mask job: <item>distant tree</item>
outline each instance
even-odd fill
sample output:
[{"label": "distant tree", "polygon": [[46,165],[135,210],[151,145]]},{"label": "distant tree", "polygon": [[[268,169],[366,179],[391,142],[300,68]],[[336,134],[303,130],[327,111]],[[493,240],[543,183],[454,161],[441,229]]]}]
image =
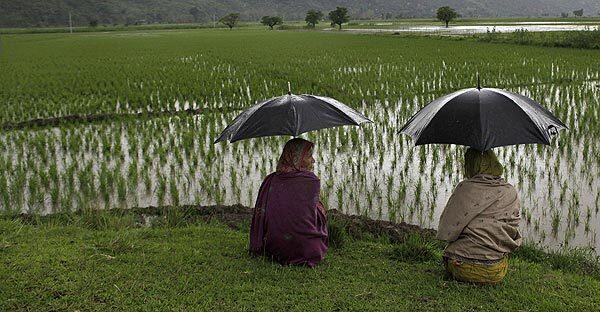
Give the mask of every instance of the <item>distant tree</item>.
[{"label": "distant tree", "polygon": [[309,10],[306,14],[305,20],[309,27],[313,28],[321,21],[323,17],[323,13],[320,11],[313,10]]},{"label": "distant tree", "polygon": [[561,14],[562,19],[563,18],[567,18],[569,15],[569,13],[563,12]]},{"label": "distant tree", "polygon": [[230,28],[231,29],[233,29],[237,23],[239,19],[240,15],[239,13],[231,13],[229,14],[224,16],[220,18],[219,22],[224,24]]},{"label": "distant tree", "polygon": [[579,9],[581,10],[577,10],[573,11],[573,15],[577,17],[579,17],[583,16],[583,9]]},{"label": "distant tree", "polygon": [[189,9],[189,14],[193,16],[195,22],[198,22],[200,15],[201,12],[200,11],[197,7],[193,7]]},{"label": "distant tree", "polygon": [[283,20],[281,17],[277,16],[263,16],[261,19],[260,23],[266,26],[269,26],[271,30],[272,30],[274,26],[283,24]]},{"label": "distant tree", "polygon": [[329,18],[331,21],[333,26],[334,25],[339,25],[339,29],[341,30],[342,29],[342,25],[343,23],[347,23],[349,21],[348,10],[347,8],[343,7],[337,7],[336,10],[330,11],[329,14]]},{"label": "distant tree", "polygon": [[92,27],[97,27],[98,25],[98,21],[97,19],[93,19],[89,21],[89,26]]},{"label": "distant tree", "polygon": [[459,17],[459,15],[455,10],[450,7],[446,6],[438,8],[437,13],[437,19],[445,23],[447,29],[449,26],[449,22]]}]

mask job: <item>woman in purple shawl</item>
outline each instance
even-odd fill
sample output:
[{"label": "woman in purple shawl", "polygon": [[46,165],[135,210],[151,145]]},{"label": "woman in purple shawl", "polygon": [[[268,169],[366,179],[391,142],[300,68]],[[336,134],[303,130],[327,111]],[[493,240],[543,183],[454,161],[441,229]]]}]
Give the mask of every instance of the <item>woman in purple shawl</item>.
[{"label": "woman in purple shawl", "polygon": [[287,142],[277,165],[277,170],[266,177],[260,188],[255,207],[250,232],[250,252],[255,255],[267,255],[282,264],[305,264],[312,268],[323,259],[328,247],[327,223],[323,206],[319,201],[320,181],[312,171],[314,162],[312,155],[314,144],[308,141],[295,137]]}]

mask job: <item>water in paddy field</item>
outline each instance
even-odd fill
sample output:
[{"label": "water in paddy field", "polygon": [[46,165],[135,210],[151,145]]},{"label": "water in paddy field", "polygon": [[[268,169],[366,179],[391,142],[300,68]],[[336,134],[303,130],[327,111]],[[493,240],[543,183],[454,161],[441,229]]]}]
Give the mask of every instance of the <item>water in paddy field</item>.
[{"label": "water in paddy field", "polygon": [[[0,178],[0,209],[45,214],[63,210],[123,208],[168,205],[253,204],[263,177],[273,171],[286,138],[268,138],[229,143],[212,144],[218,135],[240,111],[222,108],[194,116],[187,115],[24,131],[9,131],[0,133],[0,165],[6,174]],[[415,148],[410,138],[397,133],[406,120],[421,107],[436,97],[431,93],[369,103],[363,100],[357,108],[375,122],[361,127],[342,127],[311,133],[303,136],[316,143],[316,173],[321,179],[323,201],[328,208],[382,219],[407,222],[435,229],[440,215],[455,185],[462,179],[461,161],[464,147],[435,145]],[[584,82],[557,84],[533,83],[508,89],[542,101],[551,111],[565,111],[563,120],[570,129],[560,133],[551,146],[530,145],[494,149],[505,166],[505,178],[519,190],[522,210],[521,230],[526,239],[553,248],[564,246],[588,246],[600,251],[599,182],[599,149],[597,122],[600,94],[598,71],[571,72]],[[354,74],[382,70],[375,66],[340,68],[337,75],[340,81],[349,80]],[[347,89],[360,98],[360,94],[385,93],[388,86],[382,84],[378,89]],[[197,107],[196,103],[178,103],[172,102],[175,109]],[[424,83],[439,84],[444,73],[440,68],[439,81]],[[241,89],[250,94],[250,87],[242,84]],[[552,72],[564,71],[552,64]],[[126,109],[127,105],[119,104],[119,109]]]},{"label": "water in paddy field", "polygon": [[[477,33],[496,32],[505,33],[514,32],[518,30],[526,30],[532,32],[572,31],[596,30],[600,26],[592,24],[575,24],[544,22],[533,23],[529,22],[524,22],[511,25],[502,24],[500,25],[469,25],[449,26],[449,27],[434,25],[413,26],[409,25],[390,28],[377,28],[359,29],[347,28],[346,31],[353,32],[369,33],[388,32],[426,33],[430,33],[450,35],[475,34]],[[380,25],[384,27],[389,25]]]}]

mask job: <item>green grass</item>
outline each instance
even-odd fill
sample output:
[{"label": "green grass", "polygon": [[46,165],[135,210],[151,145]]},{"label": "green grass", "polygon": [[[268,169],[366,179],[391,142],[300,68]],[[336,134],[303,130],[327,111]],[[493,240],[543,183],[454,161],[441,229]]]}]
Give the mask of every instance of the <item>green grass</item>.
[{"label": "green grass", "polygon": [[515,252],[513,256],[543,264],[548,266],[554,269],[572,272],[576,272],[600,279],[600,258],[594,254],[592,250],[583,248],[572,248],[567,251],[547,252],[542,251],[539,247],[532,245],[523,245]]},{"label": "green grass", "polygon": [[0,310],[22,311],[75,310],[287,310],[300,311],[323,310],[400,310],[463,311],[568,310],[576,307],[582,310],[597,310],[600,306],[600,280],[588,276],[556,270],[545,264],[517,258],[511,259],[508,277],[500,286],[484,287],[447,280],[441,265],[434,261],[413,263],[396,260],[392,255],[396,246],[381,240],[349,240],[344,247],[331,248],[325,261],[315,269],[300,267],[284,267],[260,258],[252,258],[246,253],[247,230],[233,230],[221,225],[200,223],[177,227],[136,228],[121,223],[96,230],[55,218],[45,219],[35,225],[5,218],[0,221]]}]

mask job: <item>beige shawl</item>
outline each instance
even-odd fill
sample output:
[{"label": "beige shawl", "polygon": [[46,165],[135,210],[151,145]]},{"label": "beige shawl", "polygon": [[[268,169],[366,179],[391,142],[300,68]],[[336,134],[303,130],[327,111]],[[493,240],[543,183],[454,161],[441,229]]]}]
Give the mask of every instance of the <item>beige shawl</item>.
[{"label": "beige shawl", "polygon": [[520,205],[516,189],[499,177],[483,174],[478,174],[459,183],[450,198],[440,218],[437,235],[438,239],[450,242],[444,253],[449,258],[463,258],[484,261],[493,261],[502,259],[506,254],[511,252],[521,245],[522,239],[518,229],[520,217]]}]

